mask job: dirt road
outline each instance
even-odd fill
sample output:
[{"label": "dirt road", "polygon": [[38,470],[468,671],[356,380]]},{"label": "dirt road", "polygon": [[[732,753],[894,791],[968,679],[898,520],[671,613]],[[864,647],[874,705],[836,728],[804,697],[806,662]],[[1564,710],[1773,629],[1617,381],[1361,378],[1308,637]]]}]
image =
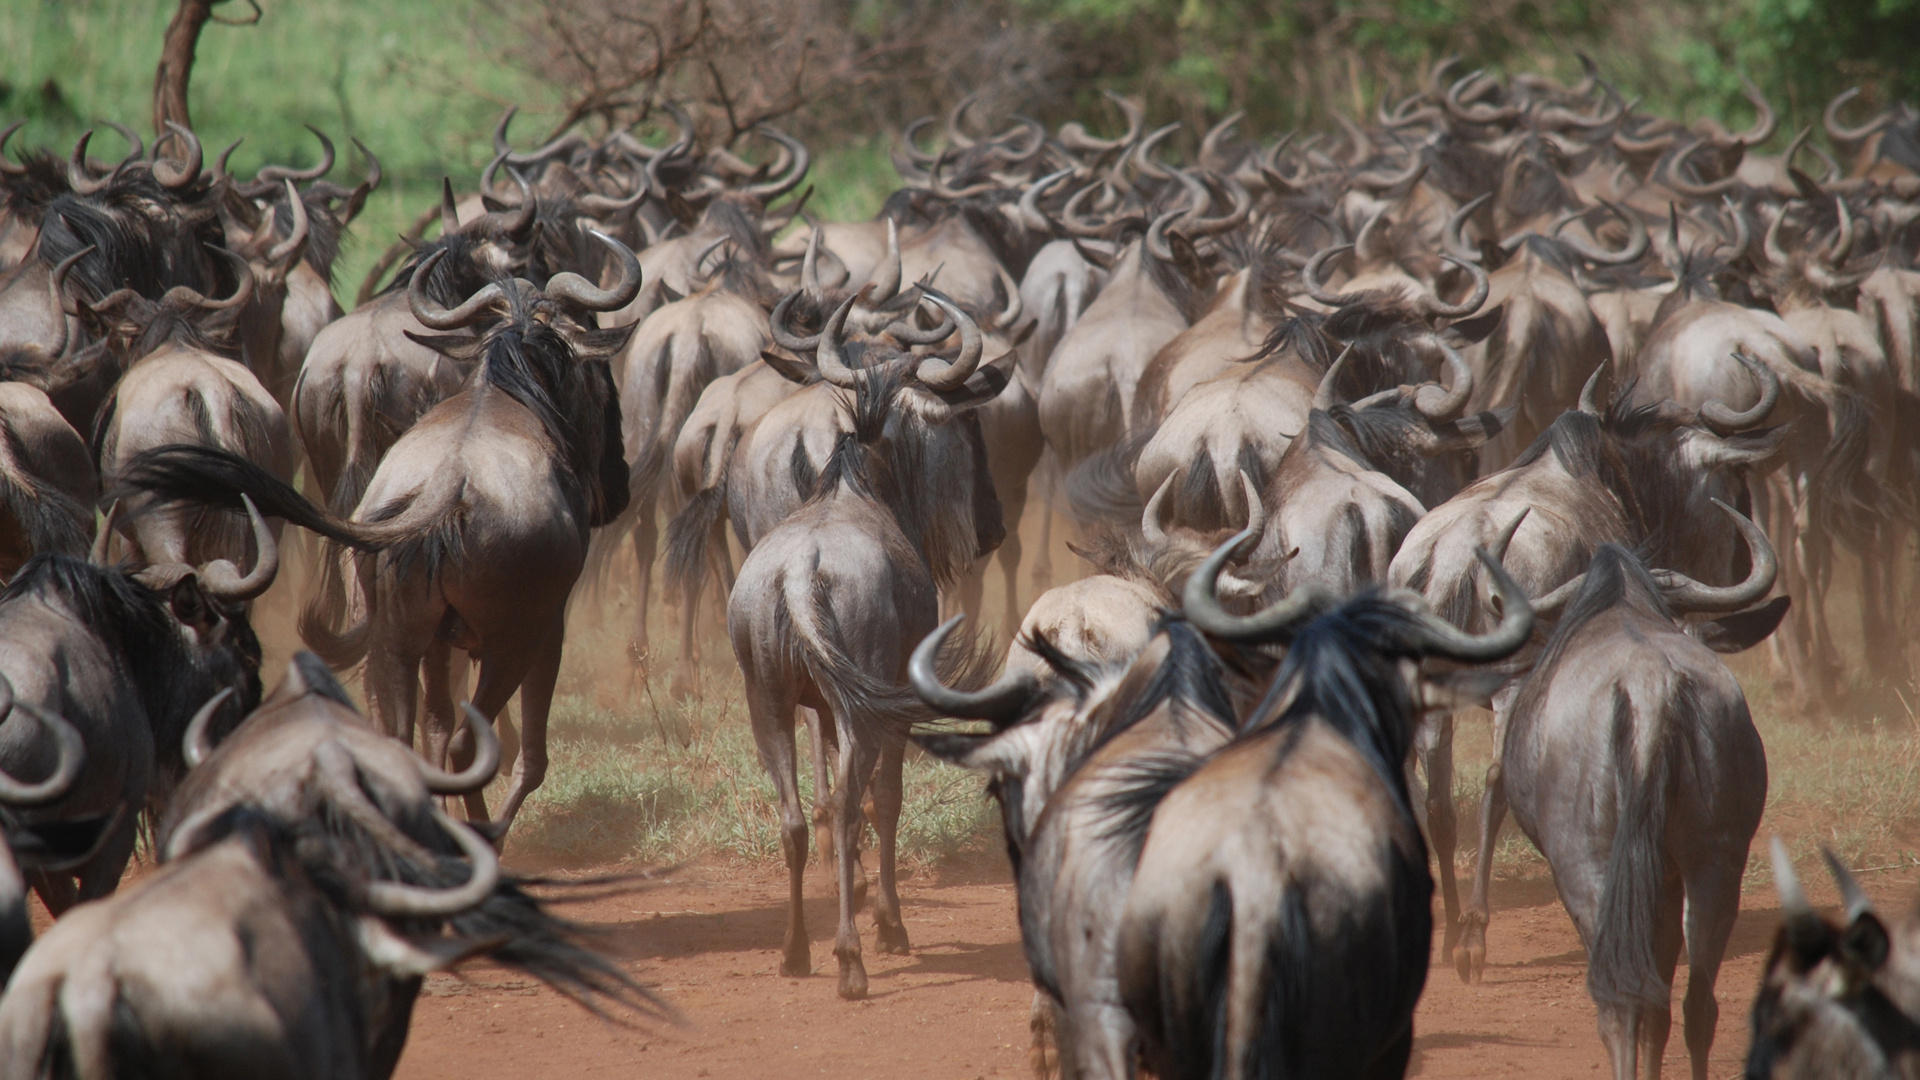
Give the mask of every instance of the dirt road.
[{"label": "dirt road", "polygon": [[[907,878],[901,891],[914,953],[906,958],[867,954],[872,995],[852,1004],[836,998],[831,949],[834,914],[823,877],[810,874],[808,916],[816,975],[802,980],[776,974],[786,885],[778,867],[715,865],[690,867],[644,892],[567,907],[568,916],[605,930],[611,953],[685,1014],[685,1027],[621,1028],[599,1021],[545,989],[486,966],[471,966],[462,977],[434,976],[420,1001],[400,1077],[410,1080],[607,1076],[757,1080],[811,1076],[905,1078],[1025,1077],[1031,991],[1020,950],[1010,880],[993,866]],[[1427,1077],[1592,1077],[1607,1067],[1584,988],[1584,953],[1548,881],[1496,882],[1486,982],[1464,987],[1438,954],[1418,1018],[1412,1075]],[[1778,917],[1770,889],[1748,895],[1719,984],[1722,1010],[1710,1074],[1716,1078],[1738,1075],[1746,1045],[1746,1010]],[[1680,1076],[1687,1069],[1678,1016],[1685,969],[1675,990],[1675,1026],[1666,1064]],[[1914,883],[1883,878],[1870,884],[1877,896],[1910,896]],[[860,922],[871,947],[871,923]]]}]

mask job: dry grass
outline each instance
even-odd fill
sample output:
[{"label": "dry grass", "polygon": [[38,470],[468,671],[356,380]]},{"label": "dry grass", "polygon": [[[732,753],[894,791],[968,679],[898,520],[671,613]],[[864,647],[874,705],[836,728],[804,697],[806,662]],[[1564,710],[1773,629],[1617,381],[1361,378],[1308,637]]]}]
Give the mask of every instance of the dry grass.
[{"label": "dry grass", "polygon": [[[653,650],[657,660],[647,678],[636,678],[624,656],[633,606],[625,595],[598,612],[576,614],[551,725],[551,764],[546,782],[525,807],[511,839],[515,850],[575,862],[625,860],[659,865],[704,855],[780,859],[779,809],[773,786],[756,754],[738,670],[717,626],[703,653],[701,699],[683,704],[672,700],[665,688],[677,642],[656,618]],[[899,846],[902,865],[923,867],[958,855],[986,851],[997,845],[998,817],[978,777],[911,752],[906,766]],[[801,797],[810,816],[814,788],[805,727],[798,728]]]}]

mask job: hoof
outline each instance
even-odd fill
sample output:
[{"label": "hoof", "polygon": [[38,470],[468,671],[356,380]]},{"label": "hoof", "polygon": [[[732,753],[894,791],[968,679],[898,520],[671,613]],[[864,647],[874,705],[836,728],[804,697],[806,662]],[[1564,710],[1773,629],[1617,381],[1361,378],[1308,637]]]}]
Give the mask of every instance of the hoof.
[{"label": "hoof", "polygon": [[781,974],[790,977],[807,977],[812,974],[810,954],[807,949],[803,948],[799,950],[788,950],[781,964]]},{"label": "hoof", "polygon": [[838,993],[841,998],[848,1000],[861,1000],[867,995],[868,985],[867,976],[861,960],[857,957],[841,959]]},{"label": "hoof", "polygon": [[909,938],[903,924],[892,924],[881,923],[876,927],[877,935],[877,947],[880,952],[888,954],[905,955],[910,952]]},{"label": "hoof", "polygon": [[1456,972],[1463,984],[1473,985],[1482,982],[1485,963],[1485,952],[1484,945],[1460,945],[1453,950],[1453,956]]}]

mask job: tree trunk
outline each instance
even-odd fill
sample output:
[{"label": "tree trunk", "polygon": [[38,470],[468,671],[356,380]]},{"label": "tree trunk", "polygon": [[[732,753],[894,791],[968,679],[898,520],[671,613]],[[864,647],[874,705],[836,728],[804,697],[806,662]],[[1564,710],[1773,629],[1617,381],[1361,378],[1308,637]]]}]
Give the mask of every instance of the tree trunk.
[{"label": "tree trunk", "polygon": [[180,0],[179,7],[165,33],[162,53],[155,80],[153,108],[153,124],[156,135],[166,135],[168,120],[190,129],[192,125],[189,113],[188,92],[198,39],[205,24],[211,17],[213,5],[219,0]]}]

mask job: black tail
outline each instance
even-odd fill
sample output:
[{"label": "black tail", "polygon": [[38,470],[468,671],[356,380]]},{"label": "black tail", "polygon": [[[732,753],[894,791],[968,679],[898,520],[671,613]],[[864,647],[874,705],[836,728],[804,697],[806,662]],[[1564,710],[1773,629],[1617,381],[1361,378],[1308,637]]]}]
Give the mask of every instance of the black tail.
[{"label": "black tail", "polygon": [[[1664,736],[1700,713],[1692,701],[1692,687],[1683,679],[1661,717],[1648,719],[1660,724],[1663,736],[1644,775],[1636,775],[1630,764],[1617,776],[1619,815],[1603,881],[1587,980],[1590,996],[1597,1002],[1625,1006],[1667,1007],[1672,989],[1660,974],[1652,951],[1665,877],[1665,830],[1674,748]],[[1616,689],[1612,721],[1616,760],[1632,763],[1635,730],[1631,699]]]},{"label": "black tail", "polygon": [[1830,441],[1816,466],[1811,489],[1814,501],[1813,514],[1850,546],[1871,533],[1877,523],[1885,518],[1886,507],[1874,479],[1869,475],[1865,462],[1870,451],[1869,434],[1870,417],[1866,404],[1858,392],[1843,386],[1835,386],[1827,402],[1830,421]]},{"label": "black tail", "polygon": [[1089,456],[1072,470],[1065,483],[1068,501],[1076,518],[1086,524],[1104,522],[1130,527],[1138,525],[1145,504],[1136,488],[1135,471],[1141,452],[1156,432],[1151,429],[1128,434],[1112,447]]},{"label": "black tail", "polygon": [[727,492],[724,484],[698,491],[670,522],[667,529],[664,576],[666,586],[677,594],[682,604],[696,603],[703,589],[710,545],[716,538],[724,544],[724,536],[720,535],[720,525],[727,512]]},{"label": "black tail", "polygon": [[137,455],[122,473],[118,487],[108,495],[109,501],[123,501],[144,494],[238,511],[245,509],[240,496],[247,495],[265,516],[282,518],[336,542],[364,551],[379,550],[388,545],[310,502],[293,487],[252,462],[224,450],[197,445],[175,444],[155,448]]}]

